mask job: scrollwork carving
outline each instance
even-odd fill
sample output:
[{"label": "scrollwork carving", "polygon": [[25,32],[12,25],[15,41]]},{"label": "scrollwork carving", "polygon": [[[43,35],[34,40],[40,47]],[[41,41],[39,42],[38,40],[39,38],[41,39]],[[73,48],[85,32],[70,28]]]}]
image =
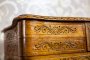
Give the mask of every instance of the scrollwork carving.
[{"label": "scrollwork carving", "polygon": [[41,33],[39,32],[43,33],[52,34],[58,35],[59,34],[63,34],[76,33],[77,31],[77,27],[71,26],[59,26],[61,25],[56,26],[48,25],[50,26],[42,25],[38,26],[40,25],[36,25],[34,28],[35,32]]},{"label": "scrollwork carving", "polygon": [[53,50],[58,51],[63,50],[67,49],[65,50],[70,49],[79,49],[80,47],[81,46],[77,46],[83,43],[78,41],[78,42],[73,41],[69,41],[59,42],[55,42],[51,41],[53,42],[43,41],[45,42],[40,42],[34,45],[36,50],[46,50],[44,49],[49,50]]}]

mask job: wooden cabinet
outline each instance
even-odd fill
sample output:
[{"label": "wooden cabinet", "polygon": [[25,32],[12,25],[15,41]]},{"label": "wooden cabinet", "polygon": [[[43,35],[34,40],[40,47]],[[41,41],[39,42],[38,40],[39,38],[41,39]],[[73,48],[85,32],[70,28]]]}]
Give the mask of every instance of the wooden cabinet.
[{"label": "wooden cabinet", "polygon": [[90,49],[90,18],[76,17],[57,17],[45,16],[29,15],[19,15],[21,16],[16,17],[13,21],[12,25],[4,29],[3,31],[5,35],[5,60],[90,60],[90,51],[89,53]]}]

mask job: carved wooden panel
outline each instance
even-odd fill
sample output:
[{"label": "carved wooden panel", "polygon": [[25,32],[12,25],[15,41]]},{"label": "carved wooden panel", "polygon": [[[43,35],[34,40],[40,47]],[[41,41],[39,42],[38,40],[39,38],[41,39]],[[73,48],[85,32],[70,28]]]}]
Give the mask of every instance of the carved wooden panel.
[{"label": "carved wooden panel", "polygon": [[[5,43],[6,49],[7,52],[5,52],[9,55],[17,55],[16,51],[17,52],[18,45],[17,47],[17,40],[18,42],[17,38],[17,34],[15,30],[9,30],[11,31],[7,31],[6,36],[6,40],[5,41],[6,45]],[[12,52],[13,51],[15,52]]]},{"label": "carved wooden panel", "polygon": [[4,42],[5,46],[5,60],[18,60],[19,52],[19,41],[18,34],[17,27],[13,28],[13,29],[6,32],[5,35],[5,44]]},{"label": "carved wooden panel", "polygon": [[26,30],[25,28],[26,35],[24,43],[25,44],[24,47],[24,52],[25,56],[41,55],[53,54],[68,53],[83,52],[87,51],[86,50],[86,41],[85,36],[86,38],[85,31],[85,24],[83,23],[79,23],[63,22],[45,22],[41,21],[43,22],[37,21],[27,21],[25,22],[26,26],[25,25]]}]

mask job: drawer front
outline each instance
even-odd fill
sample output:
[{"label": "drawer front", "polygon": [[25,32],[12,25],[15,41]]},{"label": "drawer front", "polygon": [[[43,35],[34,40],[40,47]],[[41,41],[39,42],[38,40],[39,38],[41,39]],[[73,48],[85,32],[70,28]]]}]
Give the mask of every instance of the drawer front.
[{"label": "drawer front", "polygon": [[40,56],[30,57],[25,57],[25,60],[90,60],[90,53],[80,53],[76,54],[67,54],[55,55],[44,56]]},{"label": "drawer front", "polygon": [[78,23],[74,22],[76,23],[72,22],[74,23],[70,22],[53,22],[37,21],[24,21],[25,23],[25,33],[26,37],[25,35],[24,48],[24,55],[26,56],[41,55],[55,54],[66,53],[70,53],[81,52],[85,52],[86,50],[86,40],[85,36],[86,38],[85,31],[85,24],[83,23]]}]

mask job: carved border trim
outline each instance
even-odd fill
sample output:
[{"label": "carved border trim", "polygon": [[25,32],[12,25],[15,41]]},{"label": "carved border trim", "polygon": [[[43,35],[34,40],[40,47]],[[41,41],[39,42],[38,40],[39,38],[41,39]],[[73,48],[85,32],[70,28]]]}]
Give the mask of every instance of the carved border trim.
[{"label": "carved border trim", "polygon": [[90,21],[90,18],[86,17],[58,17],[50,16],[46,16],[34,15],[28,14],[25,14],[21,15],[15,18],[15,19],[19,19],[28,18],[36,19],[49,20],[53,20],[66,21]]},{"label": "carved border trim", "polygon": [[38,20],[47,21],[45,20],[50,21],[73,21],[71,22],[78,21],[85,21],[83,22],[88,21],[89,23],[90,19],[90,18],[86,17],[58,17],[50,16],[46,16],[34,15],[29,14],[25,14],[21,15],[13,19],[12,25],[8,27],[1,31],[4,32],[10,29],[11,29],[16,26],[16,25],[18,21],[27,20]]}]

